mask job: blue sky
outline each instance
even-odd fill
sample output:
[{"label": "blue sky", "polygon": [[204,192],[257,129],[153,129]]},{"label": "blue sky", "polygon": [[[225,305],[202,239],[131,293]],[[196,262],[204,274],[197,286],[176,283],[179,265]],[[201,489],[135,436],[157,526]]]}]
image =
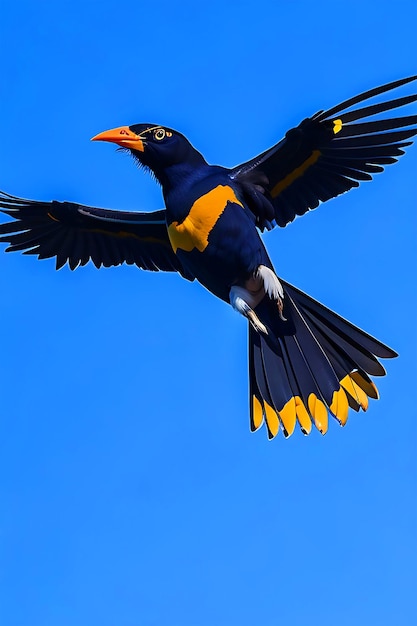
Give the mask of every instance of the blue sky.
[{"label": "blue sky", "polygon": [[[416,147],[412,147],[401,162],[359,189],[325,205],[283,230],[266,234],[266,243],[279,274],[400,351],[401,358],[387,363],[388,376],[378,382],[382,398],[366,414],[353,415],[344,430],[333,422],[325,438],[316,433],[268,442],[264,431],[251,435],[248,428],[246,330],[245,321],[198,286],[173,275],[146,273],[131,267],[54,271],[54,263],[16,254],[0,256],[1,329],[0,544],[0,619],[5,626],[155,626],[350,625],[354,624],[409,625],[417,619],[415,603],[416,567],[416,283]],[[417,8],[414,1],[342,2],[143,2],[139,1],[39,3],[5,0],[1,7],[0,189],[28,198],[68,200],[116,209],[154,210],[162,207],[161,193],[154,181],[109,145],[89,142],[90,137],[107,128],[150,120],[183,131],[210,162],[233,166],[264,150],[305,117],[371,87],[415,73]]]}]

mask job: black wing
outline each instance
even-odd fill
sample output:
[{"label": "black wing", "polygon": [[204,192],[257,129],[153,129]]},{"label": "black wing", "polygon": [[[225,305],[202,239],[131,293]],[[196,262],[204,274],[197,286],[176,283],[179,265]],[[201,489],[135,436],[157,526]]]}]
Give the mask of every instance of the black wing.
[{"label": "black wing", "polygon": [[0,242],[6,242],[10,244],[6,251],[21,251],[25,254],[36,254],[40,260],[56,256],[56,269],[61,268],[67,261],[71,270],[81,265],[87,264],[90,259],[98,269],[102,265],[106,267],[119,265],[123,263],[134,264],[143,269],[154,271],[177,271],[186,278],[193,279],[183,268],[173,251],[169,241],[165,219],[165,210],[160,210],[153,213],[116,211],[91,207],[67,202],[43,202],[22,199],[0,192],[0,210],[16,220],[0,224]]},{"label": "black wing", "polygon": [[404,106],[417,100],[417,95],[412,95],[347,111],[359,103],[416,80],[414,76],[373,89],[346,101],[326,111],[321,111],[301,123],[297,128],[290,130],[278,144],[252,160],[231,170],[231,177],[241,183],[248,203],[256,216],[260,229],[271,228],[276,224],[283,226],[323,202],[359,185],[359,181],[372,180],[372,174],[383,171],[383,166],[396,162],[398,157],[404,153],[404,148],[412,143],[408,139],[417,133],[417,115],[356,123],[355,122]]}]

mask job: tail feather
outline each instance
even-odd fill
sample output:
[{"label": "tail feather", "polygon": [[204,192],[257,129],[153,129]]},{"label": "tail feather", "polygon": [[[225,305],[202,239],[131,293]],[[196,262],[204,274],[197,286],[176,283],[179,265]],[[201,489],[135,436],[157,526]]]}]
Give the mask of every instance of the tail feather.
[{"label": "tail feather", "polygon": [[[286,411],[280,412],[280,418],[283,425],[283,432],[286,437],[290,436],[294,430],[296,425],[297,420],[303,433],[308,435],[311,431],[312,425],[311,419],[304,406],[302,398],[303,396],[299,381],[295,375],[293,363],[297,361],[297,357],[301,356],[297,347],[298,352],[291,357],[291,352],[286,342],[287,337],[284,336],[282,344],[282,355],[283,366],[285,374],[288,378],[288,382],[292,392],[293,399],[286,403]],[[307,370],[307,381],[304,381],[306,387],[314,387],[314,391],[318,392],[310,374],[310,379],[308,379],[309,372]],[[299,378],[300,380],[300,373],[305,365],[303,358],[298,366]]]},{"label": "tail feather", "polygon": [[290,298],[291,312],[295,323],[296,335],[300,349],[315,381],[322,397],[326,404],[330,406],[335,388],[338,389],[338,382],[337,377],[329,360],[325,351],[324,346],[320,345],[314,333],[314,329],[308,323],[304,317],[302,312],[297,306],[294,301]]},{"label": "tail feather", "polygon": [[253,362],[252,366],[255,373],[256,380],[256,384],[259,394],[268,434],[268,438],[271,439],[277,435],[279,430],[279,418],[273,404],[265,374],[264,363],[263,363],[261,342],[262,340],[261,336],[250,325],[250,343],[252,350]]},{"label": "tail feather", "polygon": [[355,363],[356,367],[360,367],[373,376],[382,376],[386,374],[385,369],[373,354],[352,338],[341,332],[337,333],[332,328],[313,316],[309,315],[307,311],[306,316],[316,335],[318,329],[325,335],[326,346],[329,344],[337,347],[339,354],[346,357]]},{"label": "tail feather", "polygon": [[285,436],[289,436],[293,433],[296,422],[296,415],[294,393],[290,383],[289,373],[284,363],[282,348],[278,353],[274,350],[261,337],[261,351],[266,381],[273,407],[279,418]]},{"label": "tail feather", "polygon": [[254,342],[249,340],[249,392],[251,400],[250,405],[250,428],[252,432],[258,430],[261,426],[263,422],[263,416],[264,408],[262,395],[258,386],[254,362]]},{"label": "tail feather", "polygon": [[341,385],[347,394],[348,398],[354,398],[362,409],[366,411],[368,407],[368,397],[364,391],[356,384],[350,375],[341,380]]},{"label": "tail feather", "polygon": [[379,395],[377,387],[369,377],[364,371],[359,369],[359,370],[352,373],[351,376],[355,383],[371,398],[375,399],[379,399]]},{"label": "tail feather", "polygon": [[283,315],[287,322],[280,317],[277,304],[266,296],[256,308],[256,312],[269,334],[259,333],[250,324],[249,329],[249,370],[251,405],[251,430],[257,430],[265,420],[269,439],[277,435],[280,424],[285,436],[290,436],[298,422],[304,434],[309,434],[313,423],[323,435],[327,430],[329,412],[343,425],[347,422],[349,408],[356,411],[368,409],[368,398],[378,398],[378,391],[368,374],[380,376],[386,373],[378,358],[392,358],[398,355],[393,350],[288,283],[281,281],[285,290]]},{"label": "tail feather", "polygon": [[305,310],[311,313],[316,319],[321,320],[329,327],[333,328],[336,333],[341,333],[367,350],[376,356],[382,358],[391,358],[399,356],[396,352],[389,347],[356,326],[333,311],[329,309],[300,290],[285,281],[281,280],[288,295],[297,303],[301,310]]},{"label": "tail feather", "polygon": [[[288,336],[283,339],[285,344],[294,375],[298,383],[299,393],[296,399],[297,415],[301,417],[306,411],[309,416],[310,422],[313,422],[323,435],[328,425],[323,421],[320,409],[324,402],[323,395],[320,384],[314,374],[313,369],[319,372],[323,364],[320,367],[312,368],[311,361],[309,362],[306,357],[306,349],[303,350],[298,336]],[[329,372],[331,376],[334,373],[328,367],[328,362],[324,360],[324,367],[323,372]],[[320,362],[325,359],[325,355],[321,355],[317,353]],[[305,429],[299,420],[303,431],[310,432],[311,428]],[[319,399],[319,404],[313,403],[314,398]],[[325,382],[323,384],[327,386]]]}]

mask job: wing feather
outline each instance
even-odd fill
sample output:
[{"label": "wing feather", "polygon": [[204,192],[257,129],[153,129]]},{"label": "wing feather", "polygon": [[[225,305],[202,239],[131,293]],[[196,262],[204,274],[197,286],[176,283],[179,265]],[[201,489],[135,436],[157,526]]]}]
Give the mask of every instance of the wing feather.
[{"label": "wing feather", "polygon": [[[359,182],[371,180],[373,174],[383,171],[385,165],[395,163],[412,141],[407,141],[417,134],[417,115],[398,116],[386,119],[368,120],[373,116],[417,102],[417,94],[409,95],[347,111],[362,102],[403,86],[417,79],[413,76],[375,88],[347,100],[326,111],[322,111],[305,120],[296,128],[290,130],[280,142],[254,159],[231,170],[231,177],[240,182],[248,204],[255,215],[259,229],[271,228],[276,224],[284,226],[293,220],[297,215],[301,215],[330,199],[358,186]],[[257,187],[257,195],[250,192],[250,185]],[[262,208],[259,200],[262,191]],[[269,201],[271,209],[266,206]]]},{"label": "wing feather", "polygon": [[15,219],[0,225],[0,242],[9,243],[8,251],[21,251],[25,254],[35,254],[41,259],[56,257],[56,265],[57,269],[68,263],[71,270],[92,261],[97,268],[115,266],[125,263],[134,264],[143,269],[154,271],[177,271],[190,280],[194,279],[182,266],[172,249],[167,232],[164,209],[151,213],[117,211],[91,207],[69,202],[45,202],[22,199],[0,192],[0,211]]}]

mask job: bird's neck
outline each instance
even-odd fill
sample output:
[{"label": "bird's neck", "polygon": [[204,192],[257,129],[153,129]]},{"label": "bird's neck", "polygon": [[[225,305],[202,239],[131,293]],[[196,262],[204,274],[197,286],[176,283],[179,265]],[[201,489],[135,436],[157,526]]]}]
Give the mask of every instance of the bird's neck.
[{"label": "bird's neck", "polygon": [[209,166],[200,153],[194,152],[188,159],[163,168],[161,171],[154,172],[163,189],[164,195],[167,195],[172,191],[180,187],[187,186],[197,180],[205,176],[209,170]]},{"label": "bird's neck", "polygon": [[174,221],[181,223],[189,213],[190,209],[197,200],[219,185],[226,185],[230,184],[229,173],[224,167],[209,165],[205,162],[198,166],[194,166],[188,170],[182,170],[181,174],[172,178],[169,185],[163,186],[163,193],[165,202],[168,225]]},{"label": "bird's neck", "polygon": [[173,219],[181,221],[187,213],[191,204],[194,195],[193,190],[203,180],[209,176],[212,168],[197,151],[191,158],[165,168],[161,176],[158,178],[161,184],[167,212]]}]

